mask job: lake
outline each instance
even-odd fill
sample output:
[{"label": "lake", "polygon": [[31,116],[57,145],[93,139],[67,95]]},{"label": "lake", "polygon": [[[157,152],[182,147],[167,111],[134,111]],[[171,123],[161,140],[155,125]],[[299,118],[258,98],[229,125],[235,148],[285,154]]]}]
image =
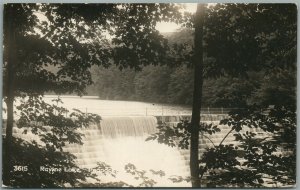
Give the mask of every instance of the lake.
[{"label": "lake", "polygon": [[[83,112],[88,112],[98,114],[104,116],[135,116],[168,115],[187,115],[191,114],[191,107],[179,105],[164,104],[150,103],[146,102],[130,101],[105,100],[101,100],[96,96],[85,96],[81,97],[77,96],[60,96],[64,104],[62,105],[70,110],[75,108],[80,110]],[[59,96],[51,95],[45,95],[44,100],[48,103],[53,103],[51,99],[55,99]]]}]

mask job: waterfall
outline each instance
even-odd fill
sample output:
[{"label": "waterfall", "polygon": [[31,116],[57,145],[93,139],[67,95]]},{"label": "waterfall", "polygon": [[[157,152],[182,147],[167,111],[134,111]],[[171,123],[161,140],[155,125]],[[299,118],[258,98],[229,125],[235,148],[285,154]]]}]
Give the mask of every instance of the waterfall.
[{"label": "waterfall", "polygon": [[[188,187],[192,185],[186,182],[174,183],[167,178],[174,176],[189,177],[189,167],[186,162],[184,157],[177,148],[173,147],[173,148],[163,144],[159,144],[155,141],[144,141],[151,134],[157,132],[157,119],[151,116],[147,117],[127,116],[129,117],[104,117],[100,124],[93,124],[86,128],[79,131],[85,135],[83,139],[83,145],[70,144],[64,149],[77,157],[76,163],[83,168],[93,168],[97,166],[97,162],[104,162],[112,167],[112,169],[117,171],[116,179],[110,176],[101,175],[101,173],[97,173],[102,182],[112,182],[123,181],[131,185],[138,186],[142,181],[135,179],[133,175],[126,173],[124,169],[125,165],[132,164],[139,170],[145,170],[147,176],[157,182],[154,186],[159,187],[181,187]],[[153,174],[149,170],[159,171],[160,170],[165,172],[166,176],[161,177]]]},{"label": "waterfall", "polygon": [[[171,126],[176,124],[182,120],[190,120],[192,116],[184,115],[179,116],[134,116],[118,117],[114,116],[108,117],[102,117],[101,123],[95,124],[91,124],[86,128],[79,129],[78,132],[84,134],[82,141],[84,145],[72,144],[67,144],[64,150],[73,154],[77,157],[76,162],[79,167],[91,169],[97,166],[97,162],[103,162],[111,166],[113,170],[117,171],[116,178],[104,175],[99,172],[97,174],[102,182],[115,182],[122,181],[134,186],[138,186],[142,181],[135,179],[132,175],[125,172],[124,167],[129,163],[135,165],[138,170],[145,170],[147,176],[157,182],[154,187],[191,187],[191,184],[186,182],[174,183],[167,178],[177,176],[185,177],[190,176],[189,167],[189,158],[190,154],[189,150],[180,150],[174,147],[172,148],[163,144],[159,144],[155,141],[144,141],[151,134],[157,132],[156,126],[164,121]],[[199,142],[199,156],[201,156],[207,147],[213,147],[212,142],[217,145],[222,141],[224,137],[232,128],[226,125],[220,125],[221,132],[211,135],[207,135],[210,140],[200,135]],[[28,141],[35,141],[40,144],[42,144],[38,136],[34,135],[29,130],[26,134],[22,133],[24,129],[20,129],[14,126],[13,131],[13,135]],[[200,116],[202,122],[213,123],[215,126],[219,124],[219,120],[229,117],[225,114],[204,114]],[[223,144],[236,144],[233,131],[226,139]],[[167,175],[162,177],[155,175],[151,175],[150,170],[158,171],[162,169]],[[268,135],[260,129],[253,128],[249,131],[255,132],[262,137]],[[3,126],[6,126],[6,120],[3,120]],[[3,134],[5,134],[5,128],[3,128]],[[87,182],[93,184],[93,180]]]},{"label": "waterfall", "polygon": [[107,138],[109,137],[113,138],[130,137],[139,137],[155,133],[157,131],[156,127],[157,121],[155,117],[131,117],[127,116],[129,117],[110,117],[104,118],[101,122],[101,127],[103,135]]},{"label": "waterfall", "polygon": [[[164,144],[158,144],[157,141],[144,141],[149,135],[157,132],[157,125],[163,122],[165,122],[171,125],[175,125],[182,120],[190,120],[191,116],[187,115],[179,116],[125,116],[121,117],[117,116],[103,117],[100,123],[96,124],[91,124],[86,128],[79,129],[78,132],[84,134],[82,141],[84,145],[72,144],[67,144],[64,150],[73,154],[77,157],[76,162],[79,167],[90,169],[95,168],[99,162],[103,162],[111,166],[112,169],[118,172],[115,178],[97,173],[102,182],[112,182],[123,181],[133,186],[137,186],[141,183],[130,174],[126,173],[124,167],[129,163],[135,165],[138,170],[145,170],[150,178],[157,182],[156,187],[189,187],[192,185],[186,182],[174,183],[168,179],[168,177],[177,176],[187,177],[190,176],[189,167],[189,150],[180,150],[175,147],[169,147]],[[38,136],[34,135],[30,131],[26,134],[22,134],[23,130],[14,126],[14,136],[30,141],[34,140],[39,143],[41,143]],[[204,122],[218,124],[219,120],[228,116],[222,115],[203,114],[200,119]],[[199,156],[203,153],[206,147],[211,147],[212,145],[209,139],[199,138]],[[218,126],[222,128],[222,134],[215,134],[211,140],[215,143],[219,143],[230,128],[227,126]],[[153,176],[149,170],[159,171],[160,170],[166,173],[166,177]],[[233,137],[231,134],[225,142],[233,143]],[[94,181],[88,181],[90,184]]]}]

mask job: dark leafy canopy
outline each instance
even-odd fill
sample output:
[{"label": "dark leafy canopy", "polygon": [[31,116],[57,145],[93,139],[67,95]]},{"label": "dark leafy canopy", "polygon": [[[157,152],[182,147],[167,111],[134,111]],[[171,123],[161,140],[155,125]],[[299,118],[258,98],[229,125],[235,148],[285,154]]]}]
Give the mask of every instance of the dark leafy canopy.
[{"label": "dark leafy canopy", "polygon": [[[16,89],[16,94],[23,92],[42,94],[46,91],[51,90],[57,93],[75,92],[79,94],[83,94],[85,86],[92,83],[89,68],[94,64],[108,66],[113,63],[119,66],[119,68],[129,67],[139,69],[140,65],[157,64],[162,60],[167,50],[166,41],[158,32],[155,28],[157,22],[161,21],[178,20],[181,14],[178,12],[179,6],[172,4],[52,4],[6,4],[4,16],[4,84],[7,84],[6,70],[8,62],[8,53],[15,49],[16,51],[13,66],[15,77],[14,85]],[[15,41],[9,42],[7,37],[9,33],[14,35]],[[6,87],[4,87],[4,95],[6,95]],[[106,38],[110,36],[110,41]],[[14,15],[12,18],[10,14]]]},{"label": "dark leafy canopy", "polygon": [[[75,23],[71,23],[71,20],[65,19],[63,23],[59,21],[63,18],[58,17],[55,21],[42,17],[43,13],[43,6],[35,4],[7,4],[5,8],[4,21],[4,44],[5,48],[4,55],[4,84],[8,84],[6,80],[6,70],[7,64],[12,64],[15,76],[14,83],[15,90],[17,95],[23,92],[41,94],[48,89],[60,92],[76,91],[80,93],[85,85],[90,83],[86,70],[89,64],[89,59],[88,52],[85,51],[87,44],[79,43],[78,34],[76,35],[74,29],[82,30],[83,26],[78,25],[74,28]],[[13,63],[9,63],[8,54],[12,52],[13,48],[15,49],[15,58]],[[9,43],[8,33],[13,33],[15,41]],[[17,16],[10,17],[11,12]],[[56,17],[55,12],[51,14]],[[82,63],[82,67],[78,67]]]},{"label": "dark leafy canopy", "polygon": [[116,19],[122,19],[124,22],[117,22],[117,23],[111,34],[116,36],[112,41],[115,46],[113,53],[115,62],[121,69],[124,67],[138,68],[143,65],[163,63],[166,58],[166,53],[168,49],[167,41],[155,28],[158,21],[172,21],[181,17],[181,13],[177,12],[179,7],[174,9],[174,5],[164,4],[124,4],[123,3],[120,16]]},{"label": "dark leafy canopy", "polygon": [[[172,50],[168,47],[166,39],[155,29],[156,23],[160,21],[181,21],[177,5],[171,4],[6,4],[4,16],[4,35],[9,34],[12,27],[16,38],[15,43],[7,42],[8,38],[4,37],[4,84],[7,84],[6,80],[7,54],[13,47],[17,50],[14,64],[16,77],[14,86],[18,92],[42,92],[50,90],[62,93],[75,91],[81,95],[84,91],[84,87],[92,82],[88,70],[92,64],[108,66],[113,63],[117,64],[120,69],[127,67],[138,69],[143,65],[163,63],[167,62],[172,64],[186,60],[190,60],[192,49],[181,42],[173,44]],[[218,4],[214,6],[210,6],[207,11],[205,27],[205,45],[207,60],[205,71],[207,76],[218,76],[228,72],[244,75],[251,69],[269,68],[276,65],[282,67],[295,66],[296,44],[296,6],[291,4]],[[171,60],[167,53],[174,55],[179,52],[185,53],[179,57]],[[10,9],[13,13],[13,19],[9,15]],[[108,33],[111,40],[106,39]],[[6,94],[6,86],[3,93]]]},{"label": "dark leafy canopy", "polygon": [[205,26],[205,40],[207,56],[214,58],[214,63],[206,66],[207,75],[214,76],[219,76],[226,73],[245,75],[247,71],[252,70],[270,69],[275,67],[284,68],[291,67],[296,68],[296,56],[297,8],[295,4],[218,4],[208,8]]}]

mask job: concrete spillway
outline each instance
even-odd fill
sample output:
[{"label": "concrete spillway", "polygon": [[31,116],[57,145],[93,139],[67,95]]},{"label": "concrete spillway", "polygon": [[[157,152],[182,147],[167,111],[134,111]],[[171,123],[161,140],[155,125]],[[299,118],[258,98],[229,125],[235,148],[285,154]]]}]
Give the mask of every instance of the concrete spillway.
[{"label": "concrete spillway", "polygon": [[[67,144],[64,150],[73,154],[77,157],[76,162],[79,167],[91,169],[96,167],[98,162],[103,162],[111,166],[112,169],[117,171],[116,177],[112,177],[108,175],[101,175],[101,173],[97,173],[102,182],[112,182],[123,181],[130,185],[137,186],[141,183],[141,179],[135,179],[133,175],[127,173],[124,169],[125,165],[132,164],[140,171],[144,170],[149,178],[154,180],[157,183],[153,186],[162,187],[170,187],[174,186],[181,187],[189,187],[192,185],[185,181],[178,183],[174,183],[168,178],[176,176],[188,177],[190,172],[186,159],[177,148],[173,148],[163,144],[159,144],[155,141],[144,141],[151,134],[157,132],[157,118],[152,116],[127,116],[125,117],[104,117],[100,124],[90,124],[89,127],[78,130],[80,133],[84,134],[82,141],[84,145],[72,144]],[[14,126],[14,136],[30,141],[34,140],[41,144],[39,137],[28,132],[26,135],[21,133],[24,131]],[[165,176],[154,175],[149,171],[165,171]],[[94,181],[88,181],[92,183]]]},{"label": "concrete spillway", "polygon": [[[111,166],[112,169],[117,171],[116,177],[112,177],[108,175],[104,175],[97,173],[102,182],[112,182],[123,181],[134,186],[141,184],[141,180],[135,179],[133,175],[126,173],[124,167],[129,163],[135,165],[137,169],[146,171],[147,176],[157,182],[154,186],[161,187],[189,187],[192,185],[188,182],[174,183],[167,178],[174,176],[188,177],[190,175],[189,166],[189,150],[182,150],[162,144],[159,144],[155,141],[144,141],[148,136],[157,132],[157,125],[164,122],[171,126],[176,124],[182,120],[190,120],[192,116],[127,116],[125,117],[103,117],[103,120],[97,124],[90,124],[90,126],[79,130],[84,136],[82,140],[83,145],[73,144],[69,144],[63,149],[77,156],[76,162],[79,167],[90,169],[96,167],[98,162],[103,162]],[[216,146],[220,143],[226,134],[230,131],[230,127],[225,125],[219,125],[221,132],[210,136],[210,140],[202,136],[199,139],[199,157],[204,152],[207,147],[213,147],[212,141]],[[38,136],[34,135],[29,132],[26,134],[22,134],[23,130],[14,126],[13,134],[17,137],[30,141],[34,140],[41,143]],[[201,115],[201,121],[218,125],[220,120],[229,117],[225,114],[211,115]],[[235,144],[234,138],[233,134],[229,134],[223,144]],[[152,175],[150,170],[158,171],[160,170],[166,172],[165,176]],[[256,128],[251,130],[258,132]],[[94,181],[88,181],[91,183]]]},{"label": "concrete spillway", "polygon": [[[140,181],[135,179],[132,175],[125,172],[124,167],[129,163],[135,165],[138,170],[145,170],[150,178],[157,182],[155,186],[163,187],[178,186],[190,186],[190,184],[186,182],[174,184],[167,178],[174,175],[181,176],[189,176],[189,169],[184,157],[177,148],[172,148],[154,141],[144,141],[151,134],[157,132],[157,119],[153,117],[104,117],[100,124],[100,125],[94,124],[87,128],[81,131],[85,136],[83,139],[83,145],[79,145],[71,144],[66,147],[65,150],[74,154],[77,158],[76,162],[80,167],[87,168],[92,168],[97,166],[97,162],[104,162],[109,165],[115,170],[117,170],[116,178],[103,175],[98,177],[104,182],[122,181],[135,186],[139,185]],[[152,176],[150,170],[158,171],[161,170],[165,172],[167,177]]]}]

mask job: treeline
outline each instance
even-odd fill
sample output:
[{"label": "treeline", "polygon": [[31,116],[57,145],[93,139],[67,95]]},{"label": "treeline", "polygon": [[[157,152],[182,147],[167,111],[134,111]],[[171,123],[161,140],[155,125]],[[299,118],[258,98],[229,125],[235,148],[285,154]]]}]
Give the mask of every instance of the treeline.
[{"label": "treeline", "polygon": [[[135,71],[131,69],[126,69],[120,70],[114,66],[107,68],[99,67],[95,67],[92,72],[94,84],[88,88],[89,95],[98,95],[101,99],[116,100],[130,100],[162,103],[183,104],[192,104],[193,80],[193,70],[185,65],[176,67],[162,66],[155,66],[151,65],[143,68],[142,71]],[[282,69],[277,71],[270,71],[267,75],[263,75],[262,72],[254,73],[249,73],[248,76],[234,77],[229,77],[225,76],[215,79],[207,79],[204,82],[203,97],[203,105],[214,107],[244,107],[245,105],[254,103],[271,105],[276,104],[284,104],[288,105],[295,104],[296,88],[296,71]]]},{"label": "treeline", "polygon": [[[191,104],[193,91],[193,70],[188,62],[180,65],[152,65],[144,66],[139,72],[129,68],[123,68],[121,71],[117,66],[113,65],[107,68],[94,66],[91,72],[94,84],[88,87],[87,91],[89,95],[98,95],[101,99],[116,100],[130,100],[162,103],[183,104]],[[238,76],[234,77],[224,76],[219,76],[215,78],[208,78],[204,79],[203,98],[202,106],[219,107],[243,107],[248,104],[265,104],[269,105],[281,103],[295,104],[296,88],[296,71],[284,68],[274,70],[261,70],[258,72],[249,72],[247,76]],[[193,50],[193,31],[185,29],[177,32],[165,34],[171,47],[178,44],[185,46],[182,52]],[[209,64],[209,60],[206,60],[206,64]]]}]

